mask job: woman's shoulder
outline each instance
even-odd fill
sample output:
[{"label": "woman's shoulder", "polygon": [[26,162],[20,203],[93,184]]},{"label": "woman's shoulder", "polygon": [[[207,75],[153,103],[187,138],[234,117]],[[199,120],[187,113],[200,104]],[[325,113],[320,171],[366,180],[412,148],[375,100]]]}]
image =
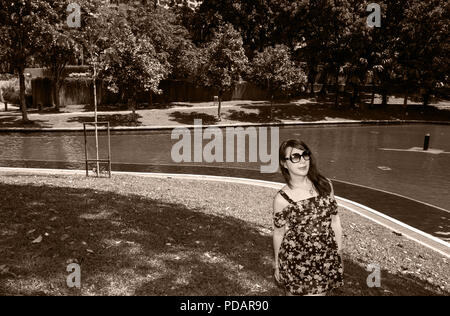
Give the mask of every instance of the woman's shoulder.
[{"label": "woman's shoulder", "polygon": [[287,206],[290,204],[283,195],[285,194],[285,191],[284,191],[287,186],[286,186],[279,190],[274,197],[273,208],[274,206],[274,211],[277,212],[281,211]]},{"label": "woman's shoulder", "polygon": [[287,194],[287,191],[288,193],[290,189],[288,185],[285,185],[275,194],[274,199],[275,200],[283,199],[283,195]]}]

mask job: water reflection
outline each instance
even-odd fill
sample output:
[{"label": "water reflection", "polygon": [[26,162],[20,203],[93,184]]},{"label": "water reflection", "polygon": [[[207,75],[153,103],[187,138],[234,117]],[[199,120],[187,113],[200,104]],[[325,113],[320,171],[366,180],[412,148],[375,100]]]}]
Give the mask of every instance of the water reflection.
[{"label": "water reflection", "polygon": [[[280,128],[280,141],[290,138],[301,138],[309,144],[316,154],[319,166],[328,177],[388,191],[429,203],[450,210],[450,197],[448,190],[450,183],[450,154],[433,155],[419,152],[389,151],[380,150],[380,148],[405,149],[422,146],[424,134],[431,133],[430,147],[450,152],[450,126],[436,125],[417,125],[377,126],[308,127],[290,127]],[[44,133],[40,134],[0,134],[0,166],[11,166],[12,161],[39,161],[84,162],[84,139],[82,133]],[[113,163],[148,165],[154,164],[169,165],[173,164],[170,154],[172,146],[178,140],[171,140],[169,131],[159,132],[114,132],[111,137],[112,155]],[[204,166],[233,167],[255,170],[260,170],[260,163],[223,163],[199,164]],[[107,154],[107,140],[102,132],[100,139],[100,157],[105,158]],[[91,158],[95,156],[93,136],[88,138],[88,151]],[[381,166],[387,167],[391,170],[381,170]],[[248,144],[245,154],[248,160]],[[199,165],[197,164],[183,163],[182,165]],[[202,144],[208,144],[209,140]]]}]

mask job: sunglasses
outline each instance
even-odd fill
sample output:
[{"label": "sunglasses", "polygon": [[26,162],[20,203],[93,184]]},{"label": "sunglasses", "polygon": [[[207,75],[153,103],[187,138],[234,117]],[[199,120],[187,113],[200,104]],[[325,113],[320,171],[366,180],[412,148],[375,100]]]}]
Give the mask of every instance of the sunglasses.
[{"label": "sunglasses", "polygon": [[309,161],[311,157],[311,153],[309,151],[305,151],[301,154],[297,153],[292,154],[290,157],[284,158],[285,161],[289,160],[293,163],[298,163],[299,161],[300,163],[302,156],[305,161]]}]

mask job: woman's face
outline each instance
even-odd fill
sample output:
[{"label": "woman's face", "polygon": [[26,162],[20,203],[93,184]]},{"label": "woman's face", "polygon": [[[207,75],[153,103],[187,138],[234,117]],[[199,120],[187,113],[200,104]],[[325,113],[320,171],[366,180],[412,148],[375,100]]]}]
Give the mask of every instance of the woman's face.
[{"label": "woman's face", "polygon": [[[284,161],[284,167],[286,167],[291,175],[304,176],[306,176],[308,173],[310,165],[310,160],[305,160],[304,156],[302,156],[300,160],[301,161],[299,161],[295,163],[293,162],[289,159]],[[302,154],[306,151],[305,150],[296,148],[288,147],[285,154],[285,158],[293,157],[298,159],[298,155],[304,155]]]}]

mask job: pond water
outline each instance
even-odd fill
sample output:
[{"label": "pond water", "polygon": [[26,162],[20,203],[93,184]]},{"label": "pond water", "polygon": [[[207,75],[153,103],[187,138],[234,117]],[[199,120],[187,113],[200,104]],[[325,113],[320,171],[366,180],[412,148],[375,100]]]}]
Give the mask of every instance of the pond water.
[{"label": "pond water", "polygon": [[[394,193],[450,210],[450,126],[440,125],[410,124],[412,125],[385,125],[301,127],[283,127],[279,129],[279,142],[291,138],[302,139],[310,146],[316,156],[320,170],[329,178],[387,191]],[[224,168],[259,171],[262,164],[258,162],[249,162],[248,151],[249,143],[257,139],[248,139],[244,148],[233,148],[246,151],[246,162],[225,162],[221,163],[191,162],[175,163],[171,156],[172,148],[178,139],[171,140],[171,131],[135,131],[131,132],[113,132],[111,136],[111,146],[113,169],[137,171],[144,170],[146,166],[153,165],[179,167],[185,172],[192,166]],[[33,167],[40,164],[44,167],[56,166],[62,163],[66,166],[77,168],[84,168],[84,138],[82,133],[53,133],[0,133],[0,166],[29,166],[34,162]],[[409,149],[423,146],[425,133],[431,135],[430,149],[428,153]],[[106,137],[100,133],[101,158],[106,156]],[[88,136],[89,157],[94,158],[94,139]],[[231,139],[223,131],[224,148]],[[273,179],[270,175],[261,174],[259,178]],[[203,146],[211,141],[204,139]]]}]

